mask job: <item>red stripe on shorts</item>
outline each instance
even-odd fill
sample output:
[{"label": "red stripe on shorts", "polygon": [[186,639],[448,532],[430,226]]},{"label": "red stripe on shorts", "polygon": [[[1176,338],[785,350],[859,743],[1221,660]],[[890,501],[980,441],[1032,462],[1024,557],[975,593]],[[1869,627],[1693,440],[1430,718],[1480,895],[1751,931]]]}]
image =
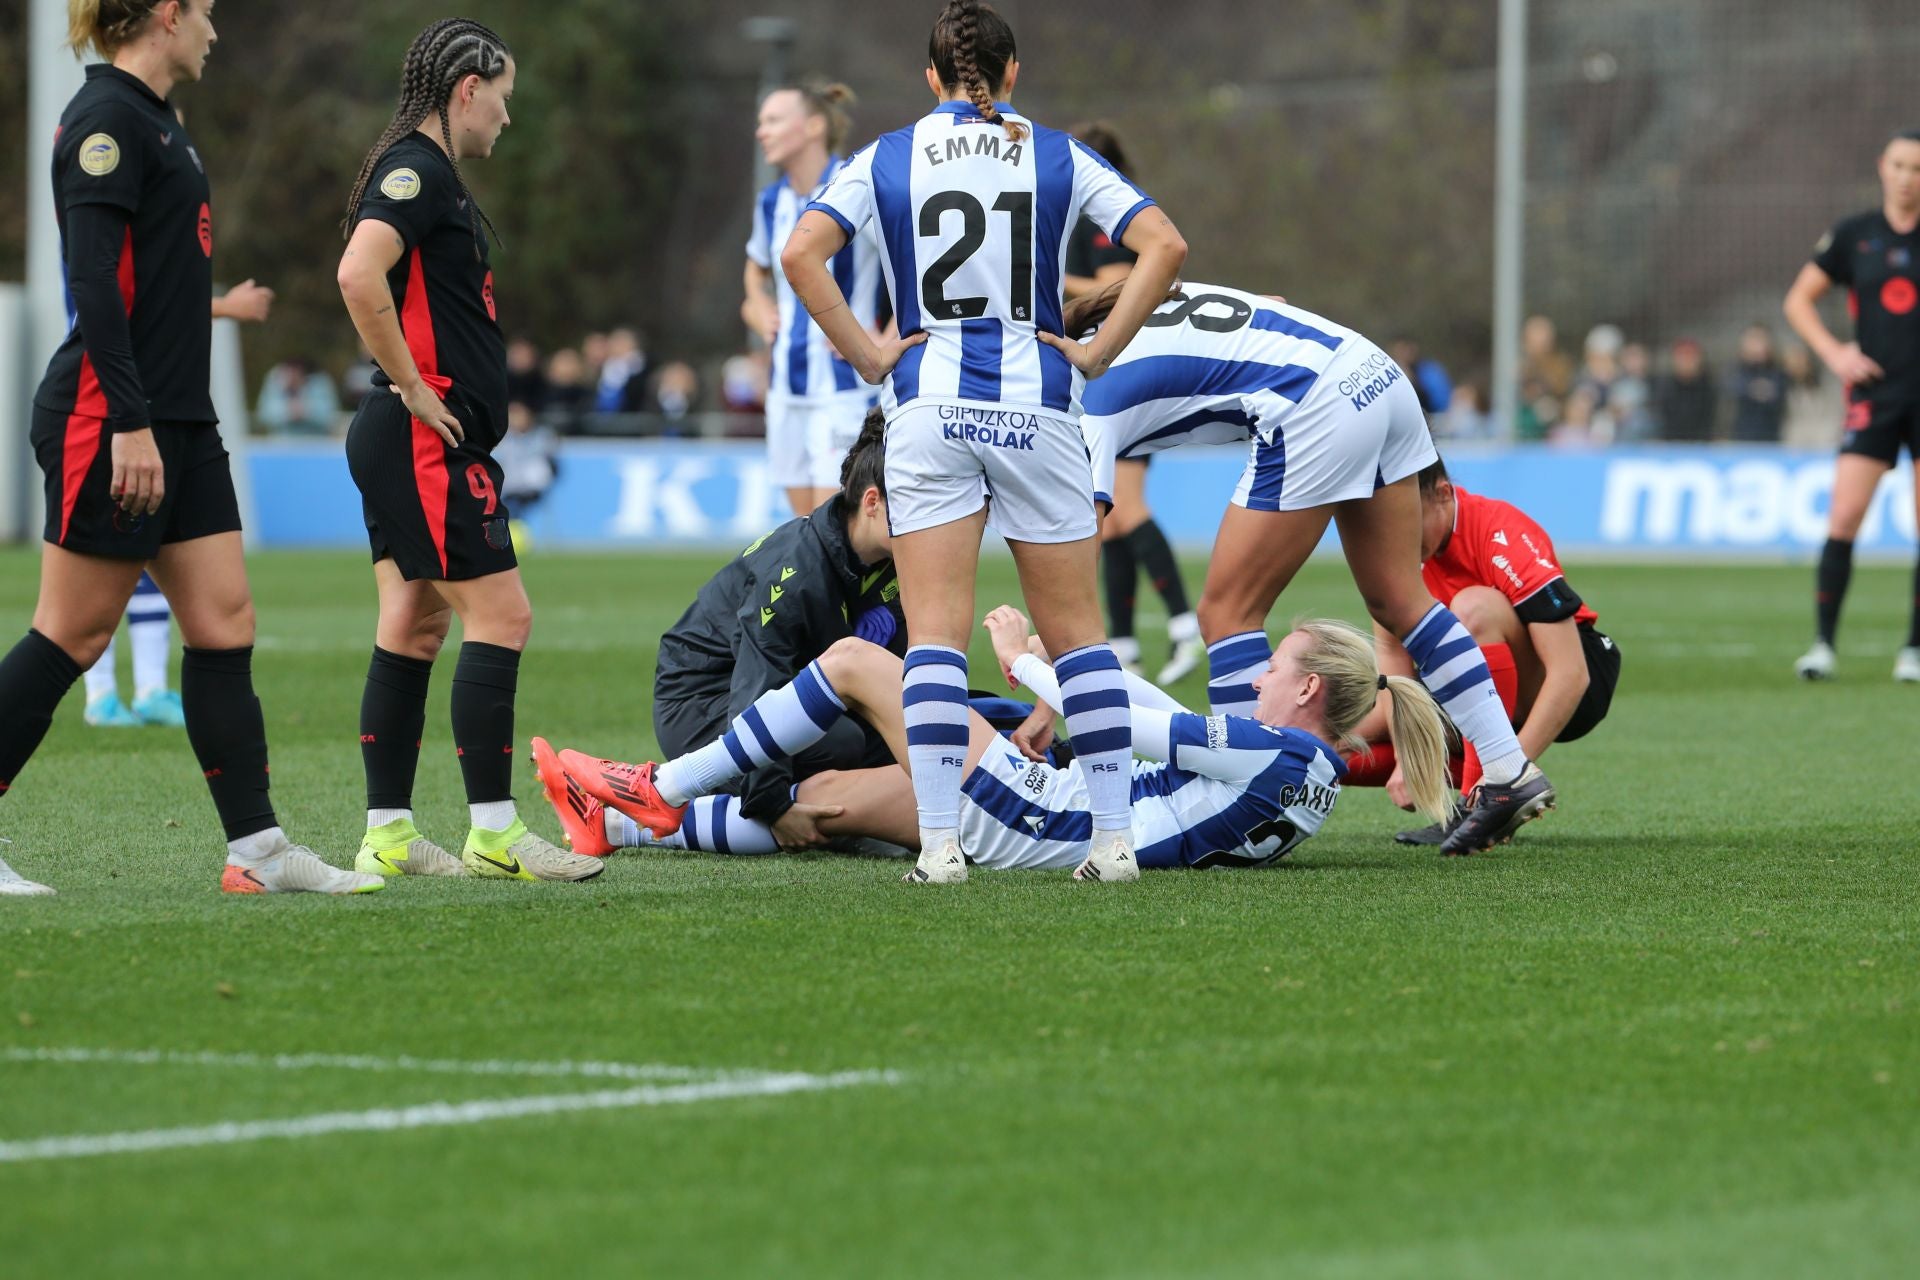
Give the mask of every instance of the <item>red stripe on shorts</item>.
[{"label": "red stripe on shorts", "polygon": [[[416,418],[410,419],[412,450],[417,488],[427,526],[434,543],[443,576],[448,572],[446,549],[446,517],[448,485],[445,444],[436,431]],[[418,372],[442,396],[450,389],[451,381],[438,376],[437,351],[421,253],[418,247],[412,249],[409,276],[401,319],[404,335]]]},{"label": "red stripe on shorts", "polygon": [[[60,542],[64,544],[84,481],[97,456],[102,434],[102,423],[108,413],[108,406],[90,355],[82,352],[75,403],[66,425],[62,454],[62,502]],[[129,226],[123,243],[117,273],[117,279],[125,310],[131,315],[135,294],[132,230]]]}]

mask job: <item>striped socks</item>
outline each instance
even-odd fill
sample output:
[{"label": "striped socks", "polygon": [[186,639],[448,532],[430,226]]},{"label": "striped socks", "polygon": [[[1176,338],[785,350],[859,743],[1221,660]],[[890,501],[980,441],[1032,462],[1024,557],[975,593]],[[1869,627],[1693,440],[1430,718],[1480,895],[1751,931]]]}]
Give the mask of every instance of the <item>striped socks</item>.
[{"label": "striped socks", "polygon": [[1224,638],[1208,646],[1209,681],[1208,694],[1211,713],[1218,715],[1229,714],[1252,717],[1257,704],[1257,695],[1251,683],[1266,667],[1272,657],[1273,649],[1264,631],[1249,631]]},{"label": "striped socks", "polygon": [[1120,663],[1108,643],[1100,643],[1071,651],[1061,657],[1055,665],[1067,727],[1086,781],[1094,831],[1130,831],[1132,736],[1129,702]]},{"label": "striped socks", "polygon": [[1428,690],[1478,754],[1485,778],[1500,784],[1514,780],[1526,768],[1527,758],[1520,746],[1481,651],[1457,617],[1438,602],[1402,641]]},{"label": "striped socks", "polygon": [[788,684],[765,693],[733,720],[725,734],[711,744],[661,765],[654,781],[661,797],[669,804],[684,804],[696,796],[708,795],[753,769],[790,756],[820,740],[847,710],[816,660]]},{"label": "striped socks", "polygon": [[923,834],[923,848],[934,848],[932,834],[952,831],[959,826],[958,810],[969,734],[969,706],[967,700],[967,657],[962,651],[941,645],[914,645],[906,653],[903,677],[903,706],[910,766]]},{"label": "striped socks", "polygon": [[645,844],[704,851],[725,855],[763,855],[777,852],[778,845],[768,825],[744,817],[739,810],[739,798],[729,794],[696,797],[688,805],[679,830],[667,837],[655,837],[641,828],[628,816],[610,808],[605,811],[608,839],[618,847],[633,847]]}]

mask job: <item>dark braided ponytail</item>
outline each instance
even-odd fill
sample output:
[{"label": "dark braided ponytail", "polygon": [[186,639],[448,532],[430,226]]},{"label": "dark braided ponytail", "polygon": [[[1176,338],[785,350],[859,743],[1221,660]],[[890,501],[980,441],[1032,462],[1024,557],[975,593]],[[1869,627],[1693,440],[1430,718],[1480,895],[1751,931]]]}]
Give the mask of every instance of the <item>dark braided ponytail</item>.
[{"label": "dark braided ponytail", "polygon": [[475,74],[490,81],[502,73],[511,54],[503,40],[486,26],[467,18],[445,18],[428,25],[411,43],[403,60],[400,95],[393,117],[365,158],[349,200],[342,235],[350,236],[368,183],[385,152],[437,113],[441,138],[468,209],[475,242],[476,258],[480,253],[480,223],[484,221],[488,233],[497,243],[499,236],[466,187],[451,136],[447,105],[454,88],[465,76]]},{"label": "dark braided ponytail", "polygon": [[1026,125],[1001,117],[994,104],[994,93],[1004,85],[1007,68],[1018,56],[1012,29],[991,6],[972,0],[948,0],[930,35],[929,58],[944,86],[963,88],[982,119],[1003,125],[1009,138],[1018,141],[1027,135]]}]

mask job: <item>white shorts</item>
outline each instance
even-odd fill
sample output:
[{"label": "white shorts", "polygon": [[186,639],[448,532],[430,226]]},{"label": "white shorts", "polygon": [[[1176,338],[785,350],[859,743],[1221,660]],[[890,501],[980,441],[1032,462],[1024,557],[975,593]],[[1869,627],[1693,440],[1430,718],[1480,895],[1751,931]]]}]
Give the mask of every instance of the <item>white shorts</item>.
[{"label": "white shorts", "polygon": [[989,522],[1002,536],[1015,541],[1051,544],[1082,540],[1096,533],[1089,453],[1077,421],[1030,410],[916,402],[899,411],[888,423],[886,473],[890,527],[897,536],[965,519],[990,502]]},{"label": "white shorts", "polygon": [[858,437],[867,412],[877,400],[873,390],[860,390],[818,398],[798,399],[781,392],[769,393],[766,410],[766,437],[770,470],[777,484],[783,487],[839,488],[841,464]]},{"label": "white shorts", "polygon": [[1305,510],[1369,496],[1378,489],[1417,473],[1438,458],[1426,420],[1412,385],[1393,360],[1372,343],[1356,337],[1331,363],[1299,404],[1272,424],[1263,423],[1251,445],[1249,461],[1232,498],[1233,504],[1256,512]]},{"label": "white shorts", "polygon": [[995,742],[963,783],[959,815],[961,848],[973,864],[992,869],[1072,869],[1087,857],[1091,840],[1091,814],[1087,789],[1077,761],[1064,770],[1029,761],[1002,739]]}]

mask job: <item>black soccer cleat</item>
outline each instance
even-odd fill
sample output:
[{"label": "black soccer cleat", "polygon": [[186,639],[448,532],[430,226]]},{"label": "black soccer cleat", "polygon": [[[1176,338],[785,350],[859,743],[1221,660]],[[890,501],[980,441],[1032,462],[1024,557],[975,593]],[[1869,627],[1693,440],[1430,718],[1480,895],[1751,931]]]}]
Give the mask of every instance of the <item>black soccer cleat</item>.
[{"label": "black soccer cleat", "polygon": [[1496,785],[1483,781],[1473,789],[1465,814],[1441,842],[1441,852],[1447,856],[1459,856],[1483,851],[1511,839],[1519,827],[1556,806],[1557,794],[1550,781],[1535,763],[1529,762],[1519,777],[1510,783]]},{"label": "black soccer cleat", "polygon": [[1440,846],[1463,818],[1467,810],[1456,801],[1451,817],[1445,822],[1432,824],[1422,828],[1397,832],[1393,838],[1395,843],[1410,846],[1431,847]]}]

